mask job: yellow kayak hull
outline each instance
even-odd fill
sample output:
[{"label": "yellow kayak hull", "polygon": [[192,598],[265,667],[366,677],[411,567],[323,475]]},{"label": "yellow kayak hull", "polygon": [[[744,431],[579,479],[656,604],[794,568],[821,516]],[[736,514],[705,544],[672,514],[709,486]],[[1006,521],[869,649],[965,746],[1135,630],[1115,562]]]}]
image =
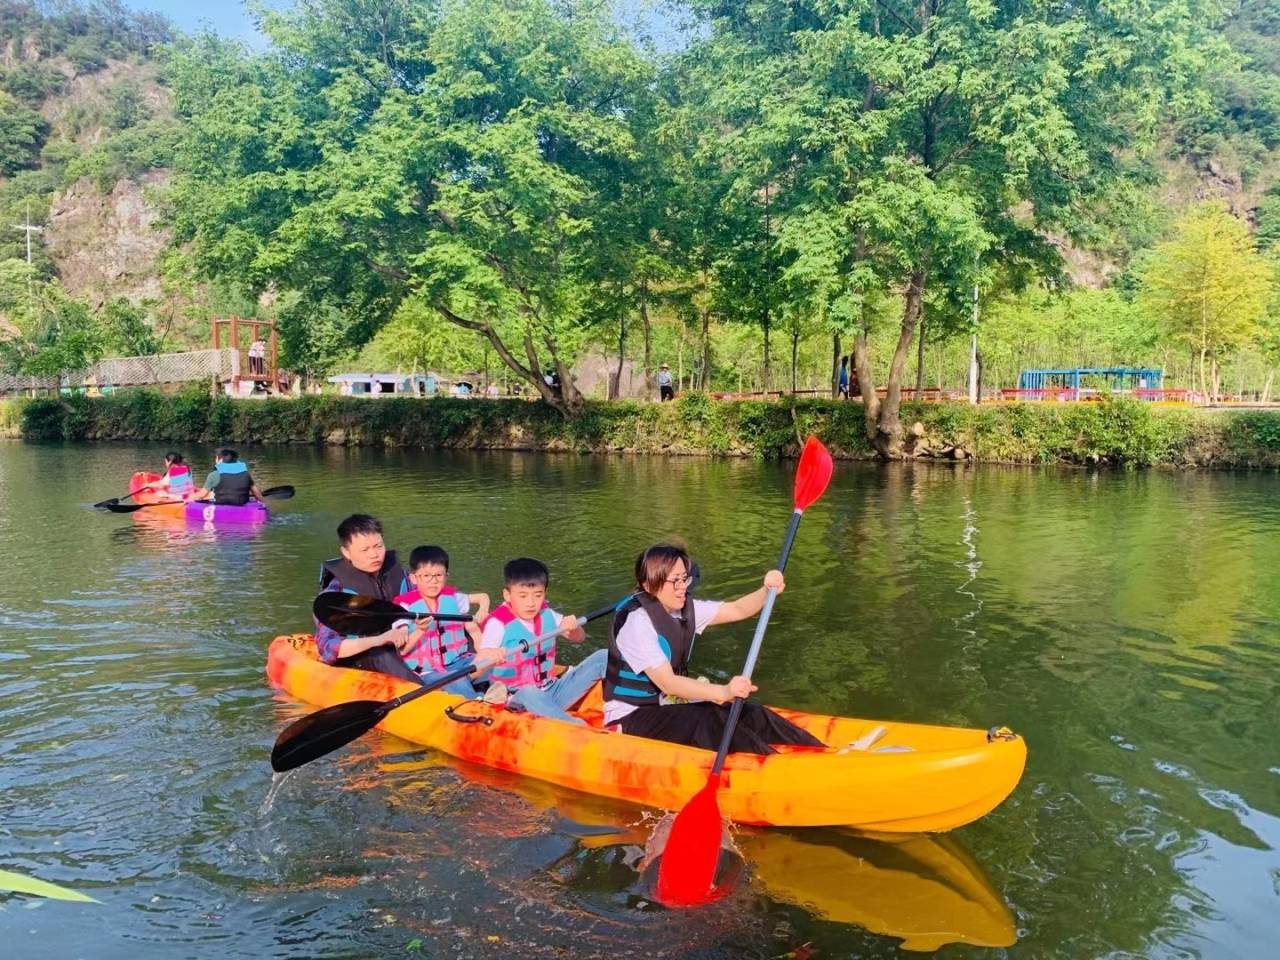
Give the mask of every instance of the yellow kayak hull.
[{"label": "yellow kayak hull", "polygon": [[[1000,804],[1015,789],[1025,765],[1026,747],[1020,736],[990,740],[983,730],[834,717],[774,708],[827,744],[842,745],[856,741],[878,726],[886,729],[871,749],[838,753],[835,749],[785,748],[770,756],[732,754],[725,763],[724,782],[717,796],[722,813],[736,823],[775,826],[843,826],[892,834],[947,831],[980,818]],[[578,726],[469,701],[461,712],[488,717],[492,724],[457,722],[444,711],[465,701],[443,691],[427,694],[387,714],[379,727],[403,739],[470,761],[588,793],[668,810],[681,808],[706,782],[714,756],[710,751],[611,732],[601,727],[599,686],[575,709],[591,726]],[[320,662],[311,636],[278,636],[269,647],[267,671],[271,684],[301,700],[322,707],[355,700],[386,700],[415,689],[410,683],[372,672],[333,667]]]}]

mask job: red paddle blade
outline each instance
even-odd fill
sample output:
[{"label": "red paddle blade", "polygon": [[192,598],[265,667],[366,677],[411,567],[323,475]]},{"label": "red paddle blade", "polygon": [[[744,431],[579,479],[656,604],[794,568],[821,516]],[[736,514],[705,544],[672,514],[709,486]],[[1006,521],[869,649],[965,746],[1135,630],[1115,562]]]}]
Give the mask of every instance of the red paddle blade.
[{"label": "red paddle blade", "polygon": [[686,907],[702,905],[716,898],[713,888],[716,866],[719,858],[723,825],[716,797],[721,780],[720,774],[711,774],[707,783],[680,811],[673,822],[659,871],[655,891],[658,900],[668,907]]},{"label": "red paddle blade", "polygon": [[822,496],[826,489],[832,476],[834,465],[830,453],[816,437],[811,435],[805,442],[798,466],[794,486],[794,505],[796,510],[803,511]]}]

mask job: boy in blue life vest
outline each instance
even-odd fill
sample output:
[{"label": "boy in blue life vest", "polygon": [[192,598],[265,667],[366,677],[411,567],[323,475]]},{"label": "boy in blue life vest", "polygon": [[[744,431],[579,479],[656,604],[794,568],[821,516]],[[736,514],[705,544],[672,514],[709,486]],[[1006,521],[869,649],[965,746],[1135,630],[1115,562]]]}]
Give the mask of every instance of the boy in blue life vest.
[{"label": "boy in blue life vest", "polygon": [[[410,553],[408,578],[416,588],[395,597],[394,602],[427,618],[431,614],[468,614],[473,603],[478,607],[473,622],[442,622],[431,619],[423,619],[410,632],[411,647],[403,655],[404,662],[428,683],[443,674],[455,671],[470,658],[475,657],[475,665],[481,672],[498,659],[498,651],[476,652],[482,636],[479,626],[488,615],[490,599],[486,593],[464,593],[447,583],[449,560],[447,552],[439,546],[418,546]],[[478,693],[469,677],[463,677],[445,686],[447,692],[470,698]]]},{"label": "boy in blue life vest", "polygon": [[[504,602],[495,609],[484,626],[479,649],[501,651],[504,660],[492,669],[491,681],[504,683],[510,692],[510,703],[537,715],[579,724],[585,722],[567,712],[604,676],[607,663],[607,651],[600,649],[559,677],[554,676],[556,649],[555,634],[564,625],[565,638],[576,643],[585,639],[585,632],[574,617],[559,615],[545,602],[550,573],[544,563],[532,558],[520,558],[509,561],[504,568]],[[553,634],[535,643],[535,638]]]},{"label": "boy in blue life vest", "polygon": [[192,496],[193,500],[213,500],[216,504],[246,505],[251,497],[266,505],[261,491],[253,480],[246,465],[238,460],[237,452],[229,448],[223,448],[216,454],[214,470],[206,477],[203,487]]}]

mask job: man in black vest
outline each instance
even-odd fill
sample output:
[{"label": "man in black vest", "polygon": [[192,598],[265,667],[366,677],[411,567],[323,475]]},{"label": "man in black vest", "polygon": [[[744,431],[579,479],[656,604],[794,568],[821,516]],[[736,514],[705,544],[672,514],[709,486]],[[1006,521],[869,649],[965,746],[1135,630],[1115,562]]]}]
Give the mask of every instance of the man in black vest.
[{"label": "man in black vest", "polygon": [[[390,601],[409,590],[409,582],[394,552],[385,547],[381,522],[369,515],[355,514],[345,519],[337,529],[341,555],[322,564],[320,583],[321,592],[348,592]],[[372,637],[344,636],[317,621],[315,637],[321,659],[328,663],[383,673],[422,684],[423,678],[406,664],[400,653],[411,649],[410,632],[406,627],[396,627]]]},{"label": "man in black vest", "polygon": [[192,496],[192,500],[211,500],[217,504],[240,505],[247,504],[251,496],[265,505],[265,500],[244,463],[239,461],[237,452],[229,448],[223,448],[216,454],[214,470],[206,477],[203,487]]}]

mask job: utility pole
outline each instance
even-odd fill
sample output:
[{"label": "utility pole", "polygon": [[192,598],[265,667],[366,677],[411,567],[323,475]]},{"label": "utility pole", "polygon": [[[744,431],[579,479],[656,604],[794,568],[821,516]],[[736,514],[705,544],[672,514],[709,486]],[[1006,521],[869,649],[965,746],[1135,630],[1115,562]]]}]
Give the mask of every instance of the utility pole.
[{"label": "utility pole", "polygon": [[979,292],[977,275],[979,264],[979,256],[975,254],[975,278],[972,297],[973,321],[973,331],[971,339],[971,345],[969,371],[968,400],[971,405],[977,405],[980,399],[978,393],[977,329],[979,318]]},{"label": "utility pole", "polygon": [[[28,200],[26,206],[26,223],[12,225],[14,229],[24,231],[26,242],[26,261],[29,268],[32,264],[32,248],[31,241],[32,233],[39,233],[43,231],[42,227],[32,226],[30,216],[30,201]],[[33,295],[32,286],[32,278],[29,270],[28,281],[29,300]]]}]

